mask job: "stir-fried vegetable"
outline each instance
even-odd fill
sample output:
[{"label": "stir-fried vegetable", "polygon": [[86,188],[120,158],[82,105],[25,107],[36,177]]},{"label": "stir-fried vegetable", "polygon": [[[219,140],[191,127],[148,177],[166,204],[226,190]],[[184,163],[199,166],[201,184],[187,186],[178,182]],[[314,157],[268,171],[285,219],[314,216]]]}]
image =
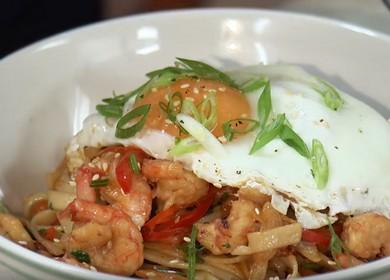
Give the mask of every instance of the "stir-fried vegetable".
[{"label": "stir-fried vegetable", "polygon": [[193,224],[206,214],[206,213],[213,202],[216,194],[216,189],[210,186],[207,194],[192,205],[188,205],[187,207],[181,207],[174,205],[167,209],[160,212],[147,222],[142,229],[142,233],[145,241],[157,241],[171,243],[178,243],[182,242],[183,237],[189,233]]}]

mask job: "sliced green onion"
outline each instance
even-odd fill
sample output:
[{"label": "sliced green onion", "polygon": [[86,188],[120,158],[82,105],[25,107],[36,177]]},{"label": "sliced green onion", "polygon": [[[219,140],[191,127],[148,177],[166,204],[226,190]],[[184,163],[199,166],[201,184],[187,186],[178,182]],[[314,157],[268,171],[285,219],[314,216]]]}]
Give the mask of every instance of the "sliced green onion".
[{"label": "sliced green onion", "polygon": [[268,125],[264,127],[264,129],[259,132],[250,151],[250,154],[253,154],[278,136],[283,128],[285,119],[285,114],[278,114],[276,118],[273,122]]},{"label": "sliced green onion", "polygon": [[329,172],[328,162],[326,154],[324,148],[322,144],[319,140],[315,139],[312,140],[311,162],[314,178],[319,189],[323,189],[326,185],[328,180]]},{"label": "sliced green onion", "polygon": [[108,185],[109,184],[109,180],[108,178],[104,178],[102,179],[92,180],[90,184],[91,187],[103,187]]},{"label": "sliced green onion", "polygon": [[187,250],[187,258],[188,266],[187,279],[190,280],[194,280],[195,278],[196,271],[197,255],[196,240],[198,231],[196,227],[192,226],[191,236],[190,237],[191,239],[188,245]]},{"label": "sliced green onion", "polygon": [[328,220],[328,224],[329,230],[331,234],[331,239],[329,245],[329,250],[331,253],[333,259],[336,263],[337,267],[340,269],[342,268],[339,261],[338,262],[337,256],[341,254],[345,251],[345,252],[349,253],[349,251],[343,243],[342,241],[336,233],[329,219]]},{"label": "sliced green onion", "polygon": [[100,104],[96,106],[96,110],[102,115],[109,118],[111,117],[114,118],[119,118],[121,117],[123,112],[122,111],[123,106],[119,105],[111,104]]},{"label": "sliced green onion", "polygon": [[321,94],[327,107],[328,107],[336,111],[341,108],[341,107],[344,103],[344,102],[339,93],[332,85],[318,78],[316,78],[316,82],[317,82],[313,87],[314,90]]},{"label": "sliced green onion", "polygon": [[201,144],[198,143],[194,138],[190,137],[182,139],[179,139],[173,148],[169,151],[169,155],[174,156],[179,156],[188,153],[193,152],[201,148]]},{"label": "sliced green onion", "polygon": [[[174,123],[176,122],[176,115],[181,112],[182,108],[183,100],[182,94],[180,92],[176,92],[171,95],[169,95],[168,100],[168,104],[166,104],[162,102],[159,103],[160,108],[167,114],[168,119]],[[179,102],[179,106],[175,106],[175,102]],[[176,101],[174,100],[177,99]]]},{"label": "sliced green onion", "polygon": [[241,89],[244,93],[248,93],[253,92],[262,88],[268,83],[269,83],[269,80],[264,78],[259,78],[261,79],[252,79],[246,82],[240,86]]},{"label": "sliced green onion", "polygon": [[90,257],[88,253],[82,250],[79,250],[79,249],[71,252],[71,255],[76,258],[76,260],[80,262],[81,263],[85,263],[90,264],[91,260],[90,261]]},{"label": "sliced green onion", "polygon": [[[255,120],[246,118],[237,118],[224,123],[222,127],[223,129],[224,135],[227,141],[229,142],[233,140],[235,134],[245,134],[250,132],[254,130],[259,126],[259,122]],[[235,128],[233,127],[247,123],[247,127],[241,129]]]},{"label": "sliced green onion", "polygon": [[304,157],[310,159],[310,152],[307,146],[300,136],[289,126],[285,124],[279,136],[285,143],[294,149],[300,154]]},{"label": "sliced green onion", "polygon": [[129,157],[129,163],[132,170],[135,174],[140,174],[140,171],[139,164],[135,155],[133,154],[132,153]]},{"label": "sliced green onion", "polygon": [[200,114],[193,101],[185,99],[184,98],[182,106],[181,113],[189,115],[194,117],[197,121],[201,122],[201,118]]},{"label": "sliced green onion", "polygon": [[200,103],[199,107],[200,121],[207,129],[211,130],[215,127],[217,119],[217,108],[216,97],[216,93],[212,91],[209,91],[206,99],[205,99]]},{"label": "sliced green onion", "polygon": [[239,88],[237,84],[226,74],[205,63],[198,61],[187,59],[181,58],[177,58],[178,61],[185,67],[189,70],[192,70],[195,74],[201,78],[209,79],[214,80],[218,80],[230,86],[235,88]]},{"label": "sliced green onion", "polygon": [[[145,104],[134,109],[123,116],[118,122],[116,128],[115,136],[122,139],[129,138],[133,136],[139,131],[142,129],[145,123],[147,115],[150,109],[151,105],[149,104]],[[125,128],[131,120],[136,119],[134,118],[141,117],[135,124],[127,128]]]},{"label": "sliced green onion", "polygon": [[271,82],[267,81],[264,86],[263,90],[258,100],[257,107],[257,112],[259,120],[259,124],[262,129],[264,128],[267,123],[270,113],[272,109],[271,92],[270,83]]}]

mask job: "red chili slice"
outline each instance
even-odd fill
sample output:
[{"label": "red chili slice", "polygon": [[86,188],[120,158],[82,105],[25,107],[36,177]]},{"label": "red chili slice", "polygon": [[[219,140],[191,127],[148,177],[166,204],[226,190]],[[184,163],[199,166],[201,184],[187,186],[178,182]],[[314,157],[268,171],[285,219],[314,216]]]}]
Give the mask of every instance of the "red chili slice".
[{"label": "red chili slice", "polygon": [[191,230],[191,226],[202,217],[205,215],[215,199],[216,194],[216,190],[214,187],[210,186],[207,194],[192,205],[185,207],[172,206],[169,208],[160,212],[146,223],[142,229],[142,233],[145,241],[157,241],[171,243],[178,243],[182,242],[183,237],[187,235]]}]

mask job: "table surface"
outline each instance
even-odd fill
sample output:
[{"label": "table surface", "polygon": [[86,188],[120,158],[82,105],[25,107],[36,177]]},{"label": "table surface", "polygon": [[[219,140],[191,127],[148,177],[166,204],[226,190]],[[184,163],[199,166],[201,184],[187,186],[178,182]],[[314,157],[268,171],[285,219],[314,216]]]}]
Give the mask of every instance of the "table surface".
[{"label": "table surface", "polygon": [[[287,1],[275,1],[278,3],[271,9],[286,11],[290,11],[311,14],[340,20],[364,27],[366,27],[380,32],[390,34],[390,11],[381,0],[329,0],[325,1],[305,0],[289,0]],[[0,263],[0,271],[1,279],[13,280],[26,279],[20,275]],[[213,6],[222,6],[222,0],[216,0],[212,1],[209,1],[208,5]],[[245,1],[244,7],[251,4],[250,1]],[[257,0],[253,0],[253,4]]]}]

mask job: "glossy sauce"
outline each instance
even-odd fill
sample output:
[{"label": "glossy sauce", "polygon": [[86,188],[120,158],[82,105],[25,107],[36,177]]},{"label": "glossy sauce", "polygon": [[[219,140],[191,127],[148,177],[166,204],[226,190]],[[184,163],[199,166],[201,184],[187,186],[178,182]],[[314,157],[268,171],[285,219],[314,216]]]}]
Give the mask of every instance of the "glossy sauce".
[{"label": "glossy sauce", "polygon": [[[134,107],[146,104],[151,104],[151,108],[146,121],[145,127],[161,130],[177,137],[182,137],[186,135],[180,134],[180,130],[177,125],[173,123],[167,118],[167,114],[160,108],[160,102],[168,105],[169,96],[177,92],[181,93],[183,99],[189,99],[197,106],[213,91],[216,95],[217,121],[216,125],[211,131],[217,138],[223,135],[222,125],[229,120],[240,118],[246,118],[250,116],[250,107],[248,102],[244,95],[238,90],[230,87],[218,81],[189,79],[181,79],[172,83],[168,86],[158,88],[154,88],[137,101]],[[175,110],[179,110],[179,104],[174,106]],[[175,101],[173,104],[176,105]],[[245,124],[240,125],[244,126]]]}]

